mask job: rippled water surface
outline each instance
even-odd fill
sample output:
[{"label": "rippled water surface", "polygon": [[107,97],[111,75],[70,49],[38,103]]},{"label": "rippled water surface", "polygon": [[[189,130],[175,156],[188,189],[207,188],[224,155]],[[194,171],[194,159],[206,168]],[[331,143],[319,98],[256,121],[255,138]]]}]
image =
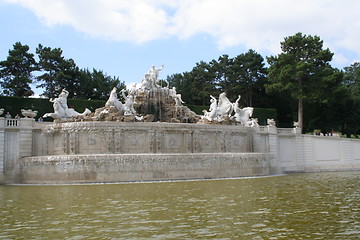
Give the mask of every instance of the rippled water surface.
[{"label": "rippled water surface", "polygon": [[359,239],[360,233],[360,172],[351,172],[343,173],[326,173],[302,174],[258,178],[172,182],[57,186],[0,186],[0,239]]}]

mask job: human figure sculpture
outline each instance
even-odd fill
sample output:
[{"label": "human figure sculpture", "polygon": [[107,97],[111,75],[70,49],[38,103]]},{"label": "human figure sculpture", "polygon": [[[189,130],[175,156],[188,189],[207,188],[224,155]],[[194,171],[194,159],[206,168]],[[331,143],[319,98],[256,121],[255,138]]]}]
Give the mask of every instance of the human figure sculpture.
[{"label": "human figure sculpture", "polygon": [[160,65],[162,66],[160,68],[156,68],[155,65],[152,65],[152,66],[145,75],[143,79],[142,80],[141,84],[142,88],[149,89],[151,89],[161,87],[158,85],[158,81],[159,71],[161,71],[162,70],[164,65]]},{"label": "human figure sculpture", "polygon": [[204,118],[208,120],[209,121],[213,121],[216,115],[217,107],[217,99],[211,95],[210,96],[210,102],[209,111],[203,110],[204,114]]},{"label": "human figure sculpture", "polygon": [[108,100],[105,105],[105,107],[115,107],[119,110],[121,111],[124,110],[124,107],[122,103],[118,100],[116,90],[117,92],[117,88],[115,87],[114,87],[111,92]]},{"label": "human figure sculpture", "polygon": [[135,109],[134,106],[135,98],[134,96],[129,94],[127,97],[125,94],[125,89],[124,89],[121,91],[123,98],[124,96],[125,102],[123,106],[124,108],[124,115],[133,115],[135,116],[137,114]]},{"label": "human figure sculpture", "polygon": [[91,112],[90,110],[86,108],[84,112],[84,113],[81,114],[77,112],[72,108],[68,108],[67,103],[67,98],[69,94],[69,92],[65,89],[64,88],[60,94],[59,94],[58,98],[48,100],[53,103],[54,113],[47,113],[42,117],[52,117],[58,119],[64,119],[74,117],[81,115],[85,115]]},{"label": "human figure sculpture", "polygon": [[173,98],[175,102],[175,106],[182,106],[183,103],[186,103],[182,100],[181,95],[182,94],[177,94],[176,92],[176,88],[174,87],[171,89],[169,89],[169,95]]},{"label": "human figure sculpture", "polygon": [[219,95],[219,99],[216,112],[216,118],[218,121],[222,121],[225,120],[230,117],[233,110],[233,105],[227,97],[225,92],[224,92]]}]

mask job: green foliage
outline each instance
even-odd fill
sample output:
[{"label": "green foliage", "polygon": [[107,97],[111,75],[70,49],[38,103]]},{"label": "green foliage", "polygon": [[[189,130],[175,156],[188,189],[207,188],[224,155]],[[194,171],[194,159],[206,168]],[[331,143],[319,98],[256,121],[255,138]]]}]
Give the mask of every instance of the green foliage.
[{"label": "green foliage", "polygon": [[343,82],[344,86],[346,86],[350,92],[350,94],[354,97],[359,97],[360,99],[360,62],[355,62],[355,63],[348,67],[345,67],[344,70],[344,77]]},{"label": "green foliage", "polygon": [[261,125],[267,125],[267,119],[273,119],[276,121],[278,120],[277,113],[276,109],[262,108],[256,108],[255,106],[254,111],[252,117],[258,119],[258,123]]},{"label": "green foliage", "polygon": [[[4,112],[9,112],[13,117],[18,113],[21,117],[21,109],[30,109],[38,111],[37,118],[44,115],[45,113],[54,112],[52,104],[49,99],[35,98],[24,98],[18,97],[0,96],[0,108],[4,108]],[[105,106],[105,101],[97,100],[72,99],[68,99],[68,106],[74,109],[79,112],[83,112],[87,108],[93,111],[98,108]],[[54,120],[51,118],[44,119],[48,121]]]},{"label": "green foliage", "polygon": [[29,48],[27,45],[23,45],[19,42],[16,42],[13,46],[13,50],[9,50],[9,55],[5,61],[0,61],[0,84],[2,88],[2,94],[9,96],[30,96],[34,93],[31,89],[30,85],[33,81],[32,72],[36,70],[36,62],[33,54],[29,53]]},{"label": "green foliage", "polygon": [[95,69],[91,72],[87,69],[81,69],[78,76],[79,88],[77,89],[75,97],[78,98],[88,99],[107,100],[109,96],[110,91],[115,87],[120,91],[120,90],[125,88],[125,83],[120,81],[118,77],[111,77],[107,75],[102,71],[99,71]]},{"label": "green foliage", "polygon": [[197,114],[199,115],[203,115],[203,110],[208,110],[209,106],[201,105],[193,105],[185,104],[185,105]]},{"label": "green foliage", "polygon": [[[315,129],[321,129],[325,131],[339,131],[348,135],[360,133],[359,120],[360,122],[360,62],[344,68],[343,72],[331,67],[330,63],[333,53],[328,49],[323,49],[323,41],[317,36],[309,36],[298,33],[293,36],[286,37],[281,43],[282,53],[276,56],[266,57],[270,67],[266,69],[263,57],[252,49],[231,59],[228,55],[223,55],[209,62],[200,61],[188,72],[174,74],[161,81],[162,86],[175,87],[177,92],[182,94],[182,98],[190,108],[198,114],[202,114],[202,110],[208,109],[211,94],[216,97],[222,92],[226,92],[230,101],[235,101],[238,95],[242,95],[240,107],[251,106],[255,107],[253,117],[258,118],[261,125],[265,125],[267,117],[276,119],[278,127],[292,127],[298,116],[304,119],[304,131],[311,132]],[[37,80],[38,86],[43,87],[46,91],[42,94],[49,97],[56,97],[64,87],[70,94],[68,101],[69,107],[73,107],[79,112],[83,112],[86,106],[93,110],[103,106],[112,88],[116,87],[119,91],[125,87],[125,83],[118,78],[109,76],[101,70],[79,69],[74,60],[63,58],[63,51],[59,48],[44,47],[40,43],[36,51],[39,58],[38,64],[34,59],[34,54],[29,53],[29,47],[17,42],[9,52],[7,59],[0,62],[0,83],[2,94],[9,96],[28,96],[33,94],[30,84]],[[29,109],[38,110],[40,116],[47,112],[53,112],[52,104],[48,100],[40,99],[32,99],[10,98],[0,97],[0,106],[13,115],[21,113],[21,109]],[[33,75],[33,71],[40,71],[36,79]],[[296,113],[297,108],[307,110]],[[89,101],[84,99],[102,100],[104,101]]]},{"label": "green foliage", "polygon": [[37,77],[38,82],[41,83],[37,86],[45,89],[43,95],[50,98],[53,98],[59,95],[62,89],[65,88],[70,92],[69,96],[70,98],[74,97],[74,93],[77,91],[76,86],[78,85],[76,76],[77,76],[79,70],[75,63],[72,59],[65,59],[62,55],[63,51],[59,48],[52,49],[49,47],[43,47],[40,43],[36,51],[39,57],[39,67],[43,74]]},{"label": "green foliage", "polygon": [[303,126],[303,112],[304,102],[317,104],[331,101],[332,94],[327,93],[337,92],[341,82],[342,77],[342,73],[330,66],[333,54],[329,49],[323,49],[323,41],[317,36],[309,36],[298,33],[293,36],[287,37],[281,44],[282,53],[277,56],[268,57],[268,62],[270,66],[268,72],[269,79],[266,88],[268,92],[290,92],[292,98],[298,100],[298,114],[301,127]]}]

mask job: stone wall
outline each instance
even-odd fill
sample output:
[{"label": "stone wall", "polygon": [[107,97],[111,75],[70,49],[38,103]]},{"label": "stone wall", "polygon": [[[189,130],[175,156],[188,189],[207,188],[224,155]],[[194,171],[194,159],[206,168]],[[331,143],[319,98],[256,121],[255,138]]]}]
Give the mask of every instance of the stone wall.
[{"label": "stone wall", "polygon": [[[63,123],[50,126],[45,130],[45,135],[47,147],[37,145],[48,151],[39,155],[90,154],[107,154],[130,153],[225,153],[229,152],[236,153],[241,153],[254,152],[253,143],[253,139],[256,132],[251,128],[241,126],[225,125],[190,124],[176,123],[145,123],[141,122],[137,123],[115,122],[76,122],[74,123]],[[36,148],[37,152],[42,151]],[[265,152],[265,148],[260,152]]]},{"label": "stone wall", "polygon": [[[53,182],[58,182],[62,174],[65,179],[77,178],[77,182],[105,181],[152,180],[227,177],[262,175],[281,173],[325,171],[360,170],[360,140],[335,137],[326,137],[307,135],[302,135],[298,129],[282,129],[270,126],[255,128],[251,128],[235,125],[186,124],[180,123],[92,122],[61,123],[53,124],[36,122],[32,119],[8,120],[0,117],[0,178],[0,183],[29,182],[35,183],[37,178],[44,182],[53,175]],[[146,161],[153,164],[142,164]]]},{"label": "stone wall", "polygon": [[19,164],[19,170],[16,176],[14,176],[13,182],[31,184],[88,183],[146,181],[197,179],[227,178],[249,176],[260,176],[269,175],[269,161],[271,157],[269,154],[261,153],[204,153],[182,154],[166,153],[168,154],[107,154],[52,156],[30,157],[22,159]]},{"label": "stone wall", "polygon": [[326,136],[322,136],[286,134],[279,134],[279,166],[281,172],[308,172],[325,171],[360,170],[360,140],[356,139],[352,139]]}]

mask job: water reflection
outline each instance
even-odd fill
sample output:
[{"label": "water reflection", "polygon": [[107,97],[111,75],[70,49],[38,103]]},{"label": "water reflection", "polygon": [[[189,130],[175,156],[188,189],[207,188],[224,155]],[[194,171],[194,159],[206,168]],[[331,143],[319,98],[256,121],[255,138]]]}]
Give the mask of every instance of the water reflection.
[{"label": "water reflection", "polygon": [[347,173],[323,173],[290,175],[260,178],[150,183],[94,185],[49,186],[0,186],[0,239],[155,239],[357,239],[360,234],[360,172],[349,172]]}]

